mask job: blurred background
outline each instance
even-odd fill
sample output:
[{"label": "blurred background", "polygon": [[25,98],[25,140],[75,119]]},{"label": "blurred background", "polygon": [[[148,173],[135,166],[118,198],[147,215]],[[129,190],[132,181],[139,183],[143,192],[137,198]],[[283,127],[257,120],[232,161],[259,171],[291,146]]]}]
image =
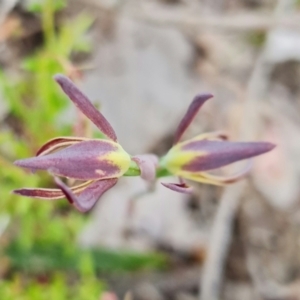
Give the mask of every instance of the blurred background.
[{"label": "blurred background", "polygon": [[[84,299],[194,300],[300,299],[300,15],[300,0],[143,0],[0,0],[0,300]],[[22,187],[54,187],[53,180],[45,173],[31,174],[12,165],[14,160],[35,155],[36,150],[50,138],[65,135],[101,136],[71,104],[51,78],[57,73],[62,73],[72,78],[111,122],[123,147],[131,154],[151,152],[162,156],[169,148],[177,125],[195,94],[209,92],[216,96],[204,106],[185,137],[191,137],[202,132],[225,130],[233,140],[264,140],[278,144],[274,151],[255,159],[253,168],[247,179],[226,188],[194,183],[195,195],[185,196],[166,189],[158,183],[154,192],[145,195],[146,184],[140,178],[122,178],[114,188],[107,192],[90,213],[80,214],[64,200],[46,202],[12,195],[11,190]]]}]

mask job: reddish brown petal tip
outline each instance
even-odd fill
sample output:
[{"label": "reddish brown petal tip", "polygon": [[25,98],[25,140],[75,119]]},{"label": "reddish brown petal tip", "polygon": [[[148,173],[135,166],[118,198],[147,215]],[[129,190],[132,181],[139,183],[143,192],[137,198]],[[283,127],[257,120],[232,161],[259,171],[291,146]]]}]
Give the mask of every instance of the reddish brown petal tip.
[{"label": "reddish brown petal tip", "polygon": [[192,194],[193,192],[193,188],[184,183],[161,183],[162,185],[171,190],[177,192],[187,194]]},{"label": "reddish brown petal tip", "polygon": [[60,85],[62,89],[65,93],[84,115],[92,121],[100,130],[100,131],[110,139],[117,142],[117,137],[115,132],[111,125],[107,120],[94,106],[90,101],[87,96],[85,96],[69,78],[61,74],[54,75],[54,80]]}]

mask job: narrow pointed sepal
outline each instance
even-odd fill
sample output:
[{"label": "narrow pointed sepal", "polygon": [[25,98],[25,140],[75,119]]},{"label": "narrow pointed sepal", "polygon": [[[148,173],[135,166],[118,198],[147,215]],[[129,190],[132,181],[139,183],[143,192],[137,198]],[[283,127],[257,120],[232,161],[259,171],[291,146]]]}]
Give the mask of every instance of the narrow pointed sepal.
[{"label": "narrow pointed sepal", "polygon": [[251,169],[252,165],[252,161],[250,158],[247,162],[246,166],[244,167],[239,171],[234,174],[221,176],[216,175],[205,172],[200,173],[200,177],[194,176],[193,179],[194,181],[203,182],[210,184],[217,185],[225,185],[234,183],[238,181],[247,176]]},{"label": "narrow pointed sepal", "polygon": [[194,138],[190,140],[180,143],[174,146],[171,149],[163,159],[163,164],[172,174],[186,178],[189,178],[200,172],[216,169],[230,164],[235,162],[257,156],[267,152],[273,149],[275,145],[265,142],[239,142],[217,141],[213,141]]},{"label": "narrow pointed sepal", "polygon": [[17,189],[13,191],[13,193],[19,195],[27,197],[36,198],[44,200],[54,200],[61,199],[65,197],[61,190],[59,189],[36,188],[35,188],[24,188],[20,189]]},{"label": "narrow pointed sepal", "polygon": [[216,132],[212,132],[201,134],[199,135],[192,139],[202,140],[221,141],[225,141],[229,139],[228,135],[223,131],[214,131]]},{"label": "narrow pointed sepal", "polygon": [[185,194],[192,194],[193,192],[193,188],[184,183],[162,183],[164,182],[160,183],[167,188],[172,190],[173,191]]},{"label": "narrow pointed sepal", "polygon": [[80,142],[83,141],[89,140],[89,139],[78,137],[60,137],[49,140],[47,143],[46,143],[37,151],[36,156],[38,156],[45,155],[63,148],[65,148],[72,145]]},{"label": "narrow pointed sepal", "polygon": [[213,95],[209,94],[201,94],[196,96],[195,96],[186,113],[182,119],[176,131],[174,138],[174,144],[177,144],[188,127],[191,123],[202,106],[207,100],[213,97]]},{"label": "narrow pointed sepal", "polygon": [[108,190],[114,186],[117,182],[117,178],[96,181],[91,184],[78,195],[75,195],[69,187],[65,184],[57,177],[55,177],[55,182],[69,202],[80,212],[86,212],[92,209],[101,196]]},{"label": "narrow pointed sepal", "polygon": [[82,113],[96,125],[104,135],[105,135],[110,139],[117,142],[117,137],[115,131],[107,120],[94,106],[90,101],[76,86],[69,78],[60,74],[58,74],[53,77],[68,97],[69,97]]},{"label": "narrow pointed sepal", "polygon": [[[17,189],[12,192],[15,194],[17,194],[22,196],[36,198],[44,200],[55,200],[65,198],[65,196],[61,189],[47,188],[23,188],[21,189]],[[74,194],[81,193],[86,187],[92,183],[92,181],[86,181],[82,183],[81,183],[70,188]]]},{"label": "narrow pointed sepal", "polygon": [[20,167],[27,168],[33,170],[44,170],[51,171],[54,175],[59,176],[67,177],[80,180],[95,180],[121,177],[128,169],[130,165],[131,158],[120,145],[112,141],[106,140],[90,140],[86,141],[83,141],[53,153],[17,161],[14,164]]}]

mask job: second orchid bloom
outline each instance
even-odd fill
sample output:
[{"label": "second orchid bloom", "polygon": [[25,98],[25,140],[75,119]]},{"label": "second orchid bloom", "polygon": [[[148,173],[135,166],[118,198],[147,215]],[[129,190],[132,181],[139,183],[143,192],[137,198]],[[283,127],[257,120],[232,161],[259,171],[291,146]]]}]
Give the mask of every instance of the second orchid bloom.
[{"label": "second orchid bloom", "polygon": [[[66,197],[75,208],[82,212],[89,211],[106,191],[114,186],[121,176],[140,176],[146,180],[152,181],[157,178],[172,175],[180,177],[178,183],[161,183],[166,187],[179,192],[187,193],[191,192],[191,188],[185,183],[183,179],[212,184],[224,184],[234,182],[241,178],[248,172],[249,168],[244,169],[239,173],[230,177],[223,177],[214,175],[208,172],[238,161],[250,158],[268,152],[274,148],[273,144],[265,142],[228,142],[224,134],[218,132],[203,134],[189,140],[180,142],[181,138],[200,108],[212,95],[208,94],[196,96],[192,102],[179,125],[175,134],[174,145],[163,158],[159,158],[151,154],[132,156],[127,153],[117,141],[117,136],[111,125],[102,114],[98,111],[84,94],[75,86],[71,80],[62,75],[56,75],[55,79],[62,89],[70,99],[86,117],[90,119],[106,137],[106,139],[90,139],[82,137],[60,137],[52,139],[42,146],[35,157],[16,161],[15,165],[32,170],[46,170],[53,176],[58,189],[36,188],[23,188],[15,190],[14,193],[24,196],[38,198],[46,200],[53,200]],[[59,177],[73,179],[77,183],[69,187]]]}]

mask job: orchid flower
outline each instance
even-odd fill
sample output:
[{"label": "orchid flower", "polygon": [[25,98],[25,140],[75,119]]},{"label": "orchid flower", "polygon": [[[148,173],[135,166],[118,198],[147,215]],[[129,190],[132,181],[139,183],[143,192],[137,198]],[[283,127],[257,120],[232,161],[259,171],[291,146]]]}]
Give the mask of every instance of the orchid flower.
[{"label": "orchid flower", "polygon": [[213,97],[211,94],[203,94],[195,97],[179,125],[175,134],[174,145],[160,161],[160,165],[171,173],[179,177],[179,183],[161,183],[166,187],[178,192],[187,193],[191,193],[191,188],[184,182],[183,178],[198,182],[217,185],[222,185],[236,182],[243,177],[249,172],[251,165],[249,160],[247,164],[240,172],[230,176],[219,176],[206,172],[208,171],[218,169],[227,165],[265,153],[271,150],[276,146],[271,143],[265,142],[233,142],[227,141],[228,137],[223,132],[215,132],[202,134],[181,143],[180,140],[199,110],[206,101]]},{"label": "orchid flower", "polygon": [[[49,200],[65,198],[80,211],[84,212],[90,210],[101,196],[103,194],[117,183],[117,179],[123,175],[129,168],[131,161],[130,155],[117,143],[117,138],[115,132],[109,123],[105,118],[92,104],[88,99],[69,79],[62,75],[56,75],[55,79],[62,89],[69,97],[83,114],[93,122],[106,137],[108,139],[91,139],[80,137],[60,137],[52,139],[42,146],[37,152],[36,157],[16,161],[15,165],[33,170],[47,170],[54,176],[58,189],[34,188],[26,188],[15,190],[14,193],[25,196]],[[60,176],[81,181],[83,182],[74,186],[69,187],[59,179]]]},{"label": "orchid flower", "polygon": [[[104,135],[106,139],[96,139],[80,137],[58,137],[49,141],[38,150],[35,157],[16,161],[15,165],[32,170],[46,170],[52,175],[58,188],[54,189],[40,188],[23,188],[14,190],[15,194],[47,200],[53,200],[65,198],[77,209],[82,212],[89,211],[103,194],[115,185],[121,176],[141,176],[144,180],[152,181],[157,178],[174,175],[179,177],[179,183],[161,183],[166,187],[181,193],[190,193],[191,189],[183,180],[183,178],[200,182],[212,184],[225,184],[237,181],[249,171],[249,167],[230,177],[220,177],[207,172],[241,160],[247,159],[268,152],[274,148],[273,144],[265,142],[232,142],[226,141],[227,137],[222,133],[218,132],[200,135],[184,142],[179,142],[182,136],[194,118],[200,108],[212,95],[200,95],[195,97],[179,125],[175,135],[174,145],[165,156],[160,159],[153,154],[147,154],[132,156],[127,153],[117,141],[116,133],[104,116],[98,111],[84,94],[75,86],[71,80],[62,75],[56,75],[55,79],[62,89],[70,99],[85,116],[93,122]],[[75,180],[81,182],[72,186],[67,185],[59,178],[62,177]]]}]

